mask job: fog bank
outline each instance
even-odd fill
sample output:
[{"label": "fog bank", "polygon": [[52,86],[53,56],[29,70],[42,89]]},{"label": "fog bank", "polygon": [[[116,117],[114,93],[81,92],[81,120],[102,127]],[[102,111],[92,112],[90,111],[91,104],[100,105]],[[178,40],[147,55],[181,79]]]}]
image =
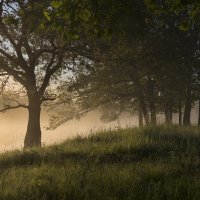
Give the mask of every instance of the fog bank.
[{"label": "fog bank", "polygon": [[[91,133],[91,131],[96,131],[100,129],[105,129],[122,127],[138,126],[138,120],[137,116],[131,116],[130,114],[124,113],[121,115],[119,119],[111,123],[106,124],[100,121],[100,112],[92,112],[88,114],[79,120],[71,120],[54,130],[46,130],[48,123],[48,115],[46,112],[42,112],[41,120],[42,134],[42,144],[47,145],[61,142],[66,139],[74,137],[78,135],[86,135]],[[22,148],[26,130],[28,116],[28,112],[24,109],[19,109],[17,110],[9,111],[5,113],[0,113],[0,152],[4,151],[13,150],[17,148]],[[198,113],[197,104],[192,112],[191,120],[193,124],[197,124]],[[157,116],[158,123],[162,123],[165,117],[161,114]],[[174,114],[173,122],[178,123],[178,114]]]},{"label": "fog bank", "polygon": [[[54,130],[45,130],[48,126],[48,114],[43,111],[41,117],[42,139],[42,144],[47,145],[57,143],[59,143],[68,138],[72,138],[78,135],[86,135],[94,131],[101,129],[115,128],[120,127],[133,126],[137,126],[137,116],[131,116],[128,114],[122,114],[119,120],[106,124],[100,121],[100,112],[92,112],[88,114],[79,120],[74,119],[67,122]],[[20,110],[9,111],[6,113],[0,113],[0,151],[5,151],[23,147],[23,142],[25,135],[27,124],[28,116],[28,112],[24,109],[18,109]]]}]

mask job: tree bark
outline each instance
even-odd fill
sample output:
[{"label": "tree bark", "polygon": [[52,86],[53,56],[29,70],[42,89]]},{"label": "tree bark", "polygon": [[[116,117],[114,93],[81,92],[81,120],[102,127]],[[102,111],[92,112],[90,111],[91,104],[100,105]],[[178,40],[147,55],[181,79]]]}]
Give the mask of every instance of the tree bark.
[{"label": "tree bark", "polygon": [[28,109],[29,115],[27,129],[24,142],[24,147],[25,149],[28,148],[35,146],[41,146],[41,130],[40,123],[41,105],[40,100],[36,93],[32,95],[28,95],[29,101],[29,107]]}]

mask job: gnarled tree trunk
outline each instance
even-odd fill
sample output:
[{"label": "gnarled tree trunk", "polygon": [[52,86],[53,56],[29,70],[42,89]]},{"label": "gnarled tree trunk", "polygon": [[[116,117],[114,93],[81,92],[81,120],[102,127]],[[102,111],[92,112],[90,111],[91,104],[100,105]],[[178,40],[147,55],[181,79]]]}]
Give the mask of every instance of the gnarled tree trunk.
[{"label": "gnarled tree trunk", "polygon": [[29,101],[29,105],[28,109],[29,115],[27,129],[24,142],[24,148],[27,148],[35,146],[41,146],[41,130],[40,123],[41,105],[40,100],[37,94],[34,94],[30,95],[30,94],[28,95]]}]

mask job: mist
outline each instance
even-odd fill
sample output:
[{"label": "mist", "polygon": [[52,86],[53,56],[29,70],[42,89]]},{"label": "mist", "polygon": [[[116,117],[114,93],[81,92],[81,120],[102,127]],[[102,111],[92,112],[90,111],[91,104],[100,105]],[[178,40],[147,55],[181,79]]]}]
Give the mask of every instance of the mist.
[{"label": "mist", "polygon": [[[101,114],[100,111],[95,111],[91,112],[84,116],[80,120],[74,119],[69,121],[54,130],[47,130],[49,117],[47,112],[43,111],[41,117],[42,140],[42,144],[45,145],[60,143],[67,139],[76,137],[78,135],[85,136],[91,133],[99,130],[108,129],[114,129],[130,127],[138,127],[138,115],[131,115],[128,113],[122,113],[119,118],[115,121],[108,123],[103,123],[100,119]],[[28,112],[24,109],[17,109],[19,110],[14,110],[3,113],[0,114],[0,152],[8,151],[18,149],[22,149],[27,126]],[[192,124],[197,124],[198,108],[197,103],[192,110],[191,120]],[[158,123],[164,123],[164,114],[158,114],[157,117]],[[173,122],[178,124],[178,114],[173,114]]]},{"label": "mist", "polygon": [[[129,126],[137,126],[138,123],[137,116],[132,116],[127,113],[123,113],[118,120],[108,123],[103,123],[100,119],[100,112],[97,111],[91,112],[84,116],[79,120],[75,119],[67,122],[54,130],[47,130],[49,117],[47,112],[43,111],[41,117],[42,141],[42,145],[48,145],[62,142],[67,139],[75,137],[78,135],[84,136],[98,130],[107,129],[115,129],[121,127],[121,128]],[[24,109],[20,109],[18,110],[14,110],[3,113],[0,114],[0,152],[5,151],[17,149],[22,149],[27,126],[28,112]]]}]

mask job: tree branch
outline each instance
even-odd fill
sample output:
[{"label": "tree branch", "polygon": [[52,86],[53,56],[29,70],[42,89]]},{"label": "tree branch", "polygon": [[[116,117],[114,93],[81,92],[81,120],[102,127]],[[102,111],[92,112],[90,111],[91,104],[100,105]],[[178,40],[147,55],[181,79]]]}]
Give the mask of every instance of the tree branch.
[{"label": "tree branch", "polygon": [[3,113],[9,110],[21,108],[25,108],[28,109],[28,106],[24,105],[20,105],[22,104],[14,106],[6,105],[6,107],[2,109],[0,109],[0,112],[4,112]]},{"label": "tree branch", "polygon": [[47,71],[46,72],[43,83],[42,84],[39,90],[39,91],[41,98],[44,93],[47,87],[52,76],[62,65],[63,59],[63,55],[60,55],[58,59],[59,59],[57,65],[56,65],[52,68]]},{"label": "tree branch", "polygon": [[8,76],[11,75],[5,72],[2,72],[1,74],[0,72],[0,76]]},{"label": "tree branch", "polygon": [[[26,62],[21,51],[21,41],[17,44],[14,40],[12,36],[8,31],[6,25],[2,22],[2,18],[1,16],[0,27],[0,33],[1,31],[3,35],[7,38],[14,48],[17,54],[18,60],[19,58],[20,65],[24,71],[27,71],[28,69],[27,63]],[[19,63],[18,64],[19,66]]]},{"label": "tree branch", "polygon": [[4,66],[1,66],[1,70],[2,69],[9,74],[15,78],[18,82],[24,86],[26,85],[26,81],[19,76],[21,75],[18,75],[22,72],[19,72],[10,67],[6,66],[2,65]]},{"label": "tree branch", "polygon": [[0,49],[0,54],[1,54],[6,57],[9,61],[13,63],[14,65],[19,66],[19,63],[17,59],[12,56],[2,49]]},{"label": "tree branch", "polygon": [[56,97],[42,97],[41,101],[43,102],[46,101],[55,101],[56,99]]},{"label": "tree branch", "polygon": [[56,129],[56,128],[70,120],[77,118],[79,118],[88,113],[94,110],[100,106],[109,102],[111,102],[117,99],[115,98],[110,99],[108,101],[108,99],[97,103],[97,104],[92,106],[92,107],[84,109],[80,109],[77,113],[75,113],[72,115],[68,114],[70,115],[65,115],[68,116],[63,119],[59,121],[55,124],[54,124],[47,129],[53,130]]}]

